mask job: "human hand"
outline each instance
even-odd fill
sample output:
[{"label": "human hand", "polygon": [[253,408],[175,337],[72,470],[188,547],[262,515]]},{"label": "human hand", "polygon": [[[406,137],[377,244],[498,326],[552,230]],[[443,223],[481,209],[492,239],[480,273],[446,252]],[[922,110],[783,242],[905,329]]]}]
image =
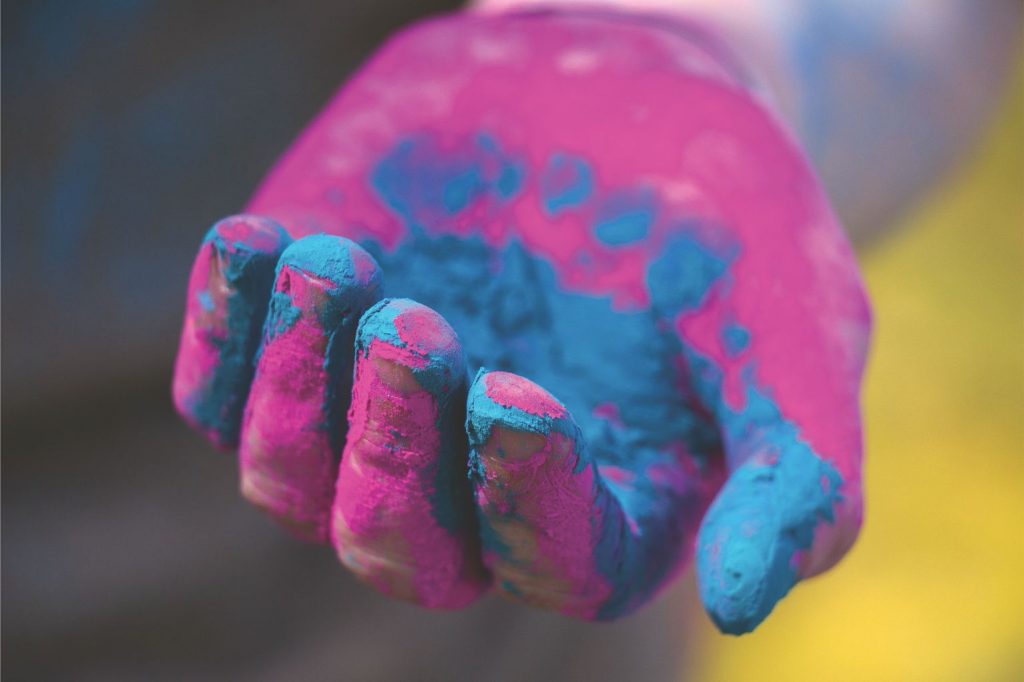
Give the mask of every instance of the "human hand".
[{"label": "human hand", "polygon": [[869,312],[852,253],[806,161],[713,43],[692,28],[603,13],[453,16],[419,25],[392,39],[329,105],[273,170],[243,215],[213,227],[194,265],[174,383],[175,404],[186,419],[221,448],[240,448],[242,493],[306,539],[333,543],[346,567],[382,592],[439,608],[465,607],[493,585],[515,599],[585,619],[616,619],[648,601],[696,553],[702,600],[718,627],[733,634],[752,630],[797,581],[831,567],[853,543],[861,523],[859,390],[869,335]]}]

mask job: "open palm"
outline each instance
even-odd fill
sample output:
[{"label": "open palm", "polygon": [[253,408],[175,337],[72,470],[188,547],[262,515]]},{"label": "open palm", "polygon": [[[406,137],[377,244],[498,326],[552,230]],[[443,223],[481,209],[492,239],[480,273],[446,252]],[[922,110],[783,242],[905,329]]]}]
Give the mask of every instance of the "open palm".
[{"label": "open palm", "polygon": [[221,221],[208,234],[193,270],[173,393],[182,415],[222,447],[240,447],[243,494],[308,539],[333,543],[345,565],[379,590],[433,607],[456,608],[471,602],[492,585],[516,599],[587,619],[614,619],[646,602],[696,552],[704,604],[722,630],[739,633],[754,628],[797,580],[829,568],[851,546],[861,522],[859,391],[870,321],[854,258],[804,158],[743,85],[743,76],[708,38],[688,28],[594,13],[465,16],[427,22],[394,38],[337,96],[276,167],[243,215]]}]

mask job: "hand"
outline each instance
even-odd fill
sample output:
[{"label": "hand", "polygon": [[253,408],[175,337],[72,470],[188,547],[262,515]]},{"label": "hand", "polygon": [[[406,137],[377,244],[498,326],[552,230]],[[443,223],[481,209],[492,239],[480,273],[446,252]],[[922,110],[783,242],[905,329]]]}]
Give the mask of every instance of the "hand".
[{"label": "hand", "polygon": [[460,15],[421,24],[392,39],[336,97],[271,173],[244,215],[217,223],[207,236],[193,270],[174,385],[178,411],[221,448],[240,448],[242,494],[309,540],[333,543],[346,567],[384,593],[440,608],[464,607],[493,585],[512,598],[585,619],[616,619],[648,601],[695,553],[702,600],[720,629],[735,634],[752,630],[797,581],[831,567],[853,543],[861,522],[859,389],[869,334],[869,313],[853,256],[806,161],[713,45],[693,29],[615,15],[578,13],[489,16]]}]

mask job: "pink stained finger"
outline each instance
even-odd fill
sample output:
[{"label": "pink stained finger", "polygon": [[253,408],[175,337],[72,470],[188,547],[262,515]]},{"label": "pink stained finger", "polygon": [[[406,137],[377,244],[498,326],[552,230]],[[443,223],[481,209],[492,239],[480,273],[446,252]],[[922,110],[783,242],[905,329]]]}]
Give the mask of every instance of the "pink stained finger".
[{"label": "pink stained finger", "polygon": [[293,530],[299,537],[324,544],[328,541],[330,511],[337,468],[346,429],[344,415],[350,396],[353,339],[360,315],[380,297],[380,271],[375,261],[357,245],[343,238],[323,235],[302,238],[287,249],[281,257],[241,436],[241,488],[244,496]]},{"label": "pink stained finger", "polygon": [[434,608],[460,608],[474,601],[488,588],[491,579],[480,562],[477,526],[466,473],[466,449],[463,425],[465,410],[466,372],[462,349],[454,331],[436,312],[406,299],[384,300],[365,314],[358,331],[356,368],[348,437],[339,473],[333,513],[333,538],[341,563],[383,593]]},{"label": "pink stained finger", "polygon": [[204,239],[190,276],[185,317],[174,374],[172,393],[177,410],[193,428],[205,434],[214,445],[225,450],[236,447],[244,407],[253,374],[253,359],[259,344],[278,257],[291,240],[281,226],[266,217],[240,215],[223,219],[213,226]]}]

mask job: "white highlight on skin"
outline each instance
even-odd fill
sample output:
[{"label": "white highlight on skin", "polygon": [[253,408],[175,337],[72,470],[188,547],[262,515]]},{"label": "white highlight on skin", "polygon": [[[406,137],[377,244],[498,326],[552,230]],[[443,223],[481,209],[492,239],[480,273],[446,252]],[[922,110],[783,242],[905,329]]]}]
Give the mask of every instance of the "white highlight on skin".
[{"label": "white highlight on skin", "polygon": [[559,58],[558,65],[559,69],[565,73],[581,73],[593,70],[600,65],[600,60],[597,54],[589,50],[575,49],[570,49],[562,53]]}]

